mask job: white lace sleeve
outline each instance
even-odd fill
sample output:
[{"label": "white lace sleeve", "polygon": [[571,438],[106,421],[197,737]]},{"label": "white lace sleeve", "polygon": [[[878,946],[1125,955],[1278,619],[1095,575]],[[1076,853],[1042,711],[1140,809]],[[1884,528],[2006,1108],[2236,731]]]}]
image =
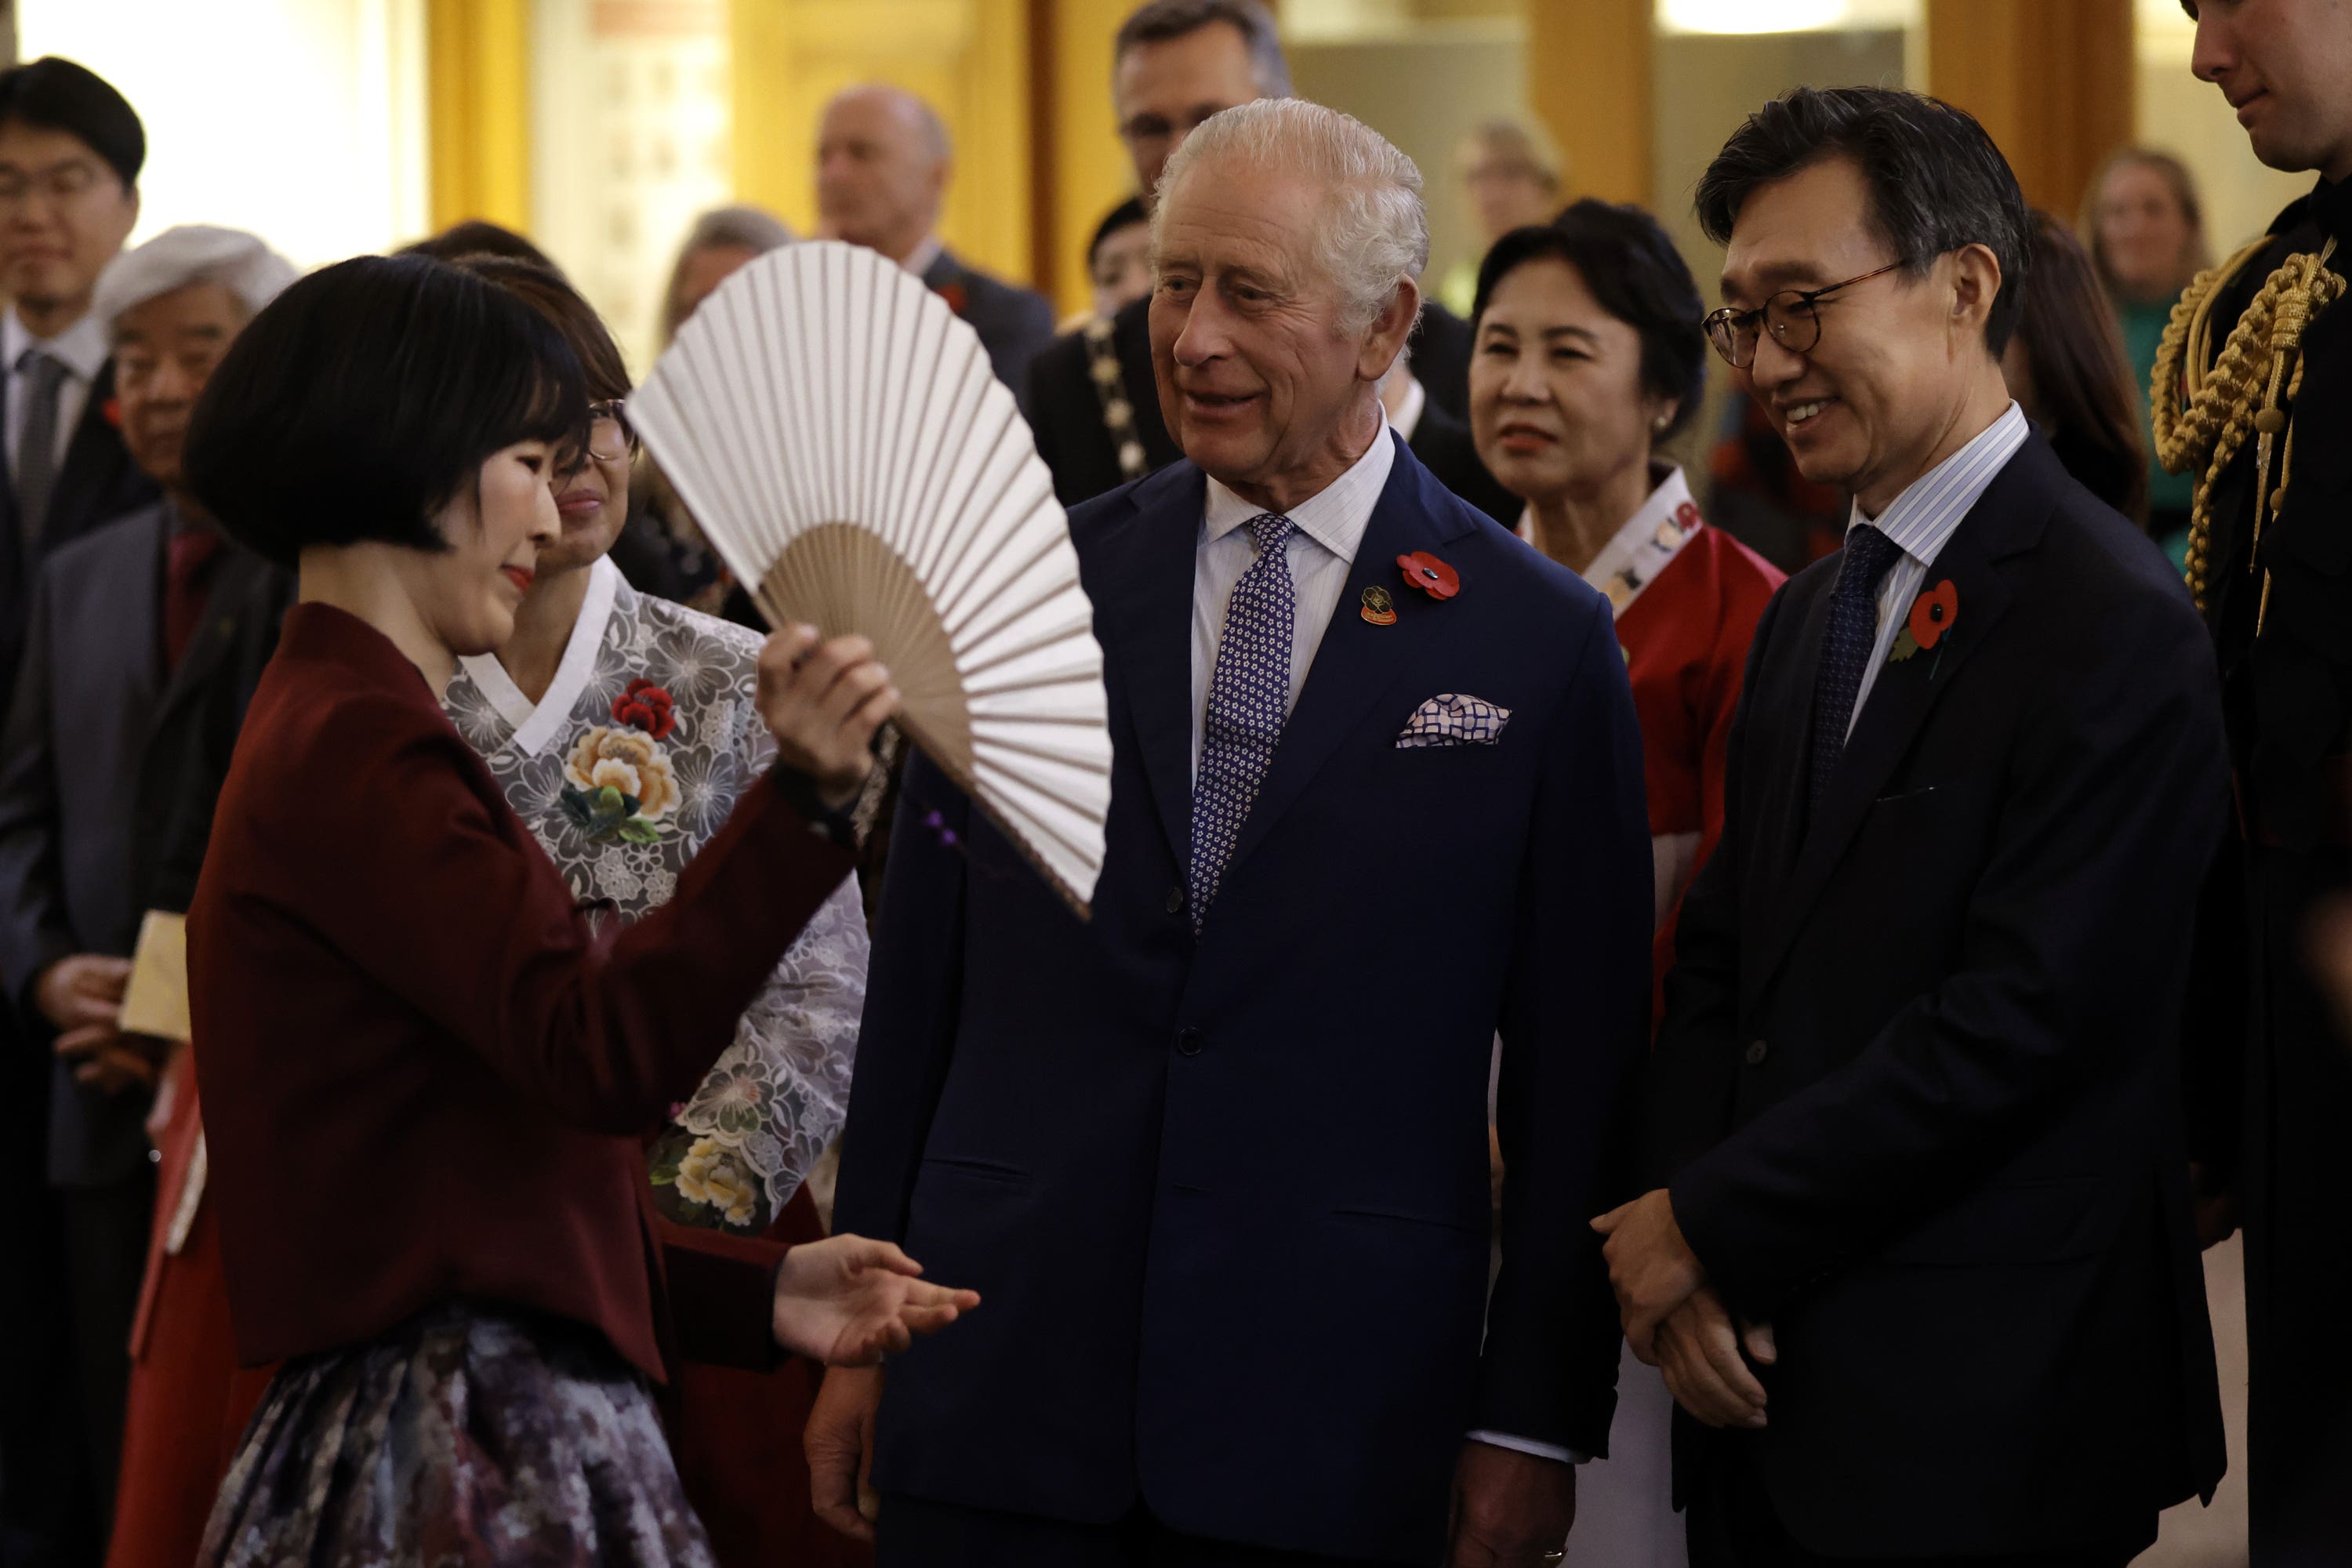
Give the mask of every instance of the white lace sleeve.
[{"label": "white lace sleeve", "polygon": [[[658,1200],[675,1220],[738,1231],[764,1230],[843,1125],[860,1025],[870,943],[856,877],[845,879],[819,909],[743,1016],[736,1037],[656,1147],[652,1173]],[[772,761],[773,745],[748,701],[740,704],[733,749],[749,782]]]}]

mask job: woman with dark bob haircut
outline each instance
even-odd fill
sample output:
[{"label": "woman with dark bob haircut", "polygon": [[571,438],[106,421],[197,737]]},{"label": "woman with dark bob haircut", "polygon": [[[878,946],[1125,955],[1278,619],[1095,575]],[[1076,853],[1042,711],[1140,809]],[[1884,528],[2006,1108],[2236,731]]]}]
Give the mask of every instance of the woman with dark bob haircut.
[{"label": "woman with dark bob haircut", "polygon": [[[1678,900],[1722,833],[1727,742],[1750,637],[1782,574],[1700,518],[1682,470],[1655,451],[1695,415],[1705,387],[1704,309],[1686,266],[1656,220],[1639,207],[1581,199],[1549,224],[1511,230],[1486,255],[1478,276],[1469,386],[1471,423],[1480,458],[1504,487],[1528,502],[1520,535],[1610,597],[1643,735],[1645,784],[1655,868],[1654,984],[1671,963]],[[1650,1565],[1681,1561],[1682,1538],[1671,1510],[1667,1441],[1672,1405],[1660,1375],[1626,1353],[1608,1458],[1584,1468],[1570,1553],[1577,1561]]]},{"label": "woman with dark bob haircut", "polygon": [[191,424],[185,468],[194,491],[239,541],[299,570],[299,593],[239,735],[188,923],[191,1016],[238,1355],[247,1365],[281,1361],[221,1489],[202,1559],[215,1563],[549,1561],[709,1564],[709,1546],[681,1489],[649,1389],[681,1358],[764,1367],[783,1349],[864,1363],[950,1321],[976,1298],[916,1281],[917,1267],[887,1244],[843,1236],[763,1261],[730,1237],[656,1244],[649,1220],[641,1142],[695,1088],[800,930],[851,869],[854,832],[842,814],[870,772],[869,740],[898,698],[865,642],[788,627],[761,647],[752,701],[777,758],[679,879],[674,898],[612,937],[594,936],[565,883],[438,704],[460,658],[498,648],[561,525],[551,485],[590,437],[581,365],[557,329],[511,293],[430,258],[349,260],[294,284],[246,328],[209,382]]}]

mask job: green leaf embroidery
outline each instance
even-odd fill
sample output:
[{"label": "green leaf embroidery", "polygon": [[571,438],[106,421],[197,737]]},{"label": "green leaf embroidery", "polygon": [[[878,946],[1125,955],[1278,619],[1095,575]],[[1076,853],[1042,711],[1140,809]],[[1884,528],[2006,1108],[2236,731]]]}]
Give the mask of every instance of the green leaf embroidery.
[{"label": "green leaf embroidery", "polygon": [[619,837],[627,842],[641,844],[656,843],[659,838],[658,829],[642,818],[632,818],[619,824],[616,830]]}]

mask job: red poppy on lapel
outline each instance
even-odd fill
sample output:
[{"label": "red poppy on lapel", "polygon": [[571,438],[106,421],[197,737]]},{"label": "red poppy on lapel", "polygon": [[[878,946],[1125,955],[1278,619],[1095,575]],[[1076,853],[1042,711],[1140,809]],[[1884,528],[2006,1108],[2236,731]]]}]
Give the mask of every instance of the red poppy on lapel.
[{"label": "red poppy on lapel", "polygon": [[950,281],[939,287],[934,290],[948,305],[953,313],[961,318],[965,313],[968,303],[968,293],[961,282]]},{"label": "red poppy on lapel", "polygon": [[1397,560],[1408,584],[1423,591],[1434,600],[1443,601],[1455,596],[1460,587],[1458,574],[1450,565],[1426,552],[1415,552],[1399,556]]},{"label": "red poppy on lapel", "polygon": [[1948,578],[1918,595],[1909,612],[1907,628],[1915,642],[1923,649],[1933,649],[1945,633],[1957,620],[1958,596],[1956,585]]},{"label": "red poppy on lapel", "polygon": [[101,406],[101,416],[110,426],[118,430],[122,427],[122,419],[120,398],[110,396]]}]

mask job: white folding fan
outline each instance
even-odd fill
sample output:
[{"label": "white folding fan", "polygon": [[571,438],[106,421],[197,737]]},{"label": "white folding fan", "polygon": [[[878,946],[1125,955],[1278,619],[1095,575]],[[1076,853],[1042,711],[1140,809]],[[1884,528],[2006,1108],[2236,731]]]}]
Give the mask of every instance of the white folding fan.
[{"label": "white folding fan", "polygon": [[628,404],[630,418],[688,510],[772,624],[804,621],[826,634],[869,637],[902,695],[900,727],[981,805],[1082,913],[1087,909],[1105,853],[1110,757],[1101,659],[1065,516],[1028,429],[971,328],[919,281],[875,251],[819,240],[785,247],[743,266],[696,310]]}]

